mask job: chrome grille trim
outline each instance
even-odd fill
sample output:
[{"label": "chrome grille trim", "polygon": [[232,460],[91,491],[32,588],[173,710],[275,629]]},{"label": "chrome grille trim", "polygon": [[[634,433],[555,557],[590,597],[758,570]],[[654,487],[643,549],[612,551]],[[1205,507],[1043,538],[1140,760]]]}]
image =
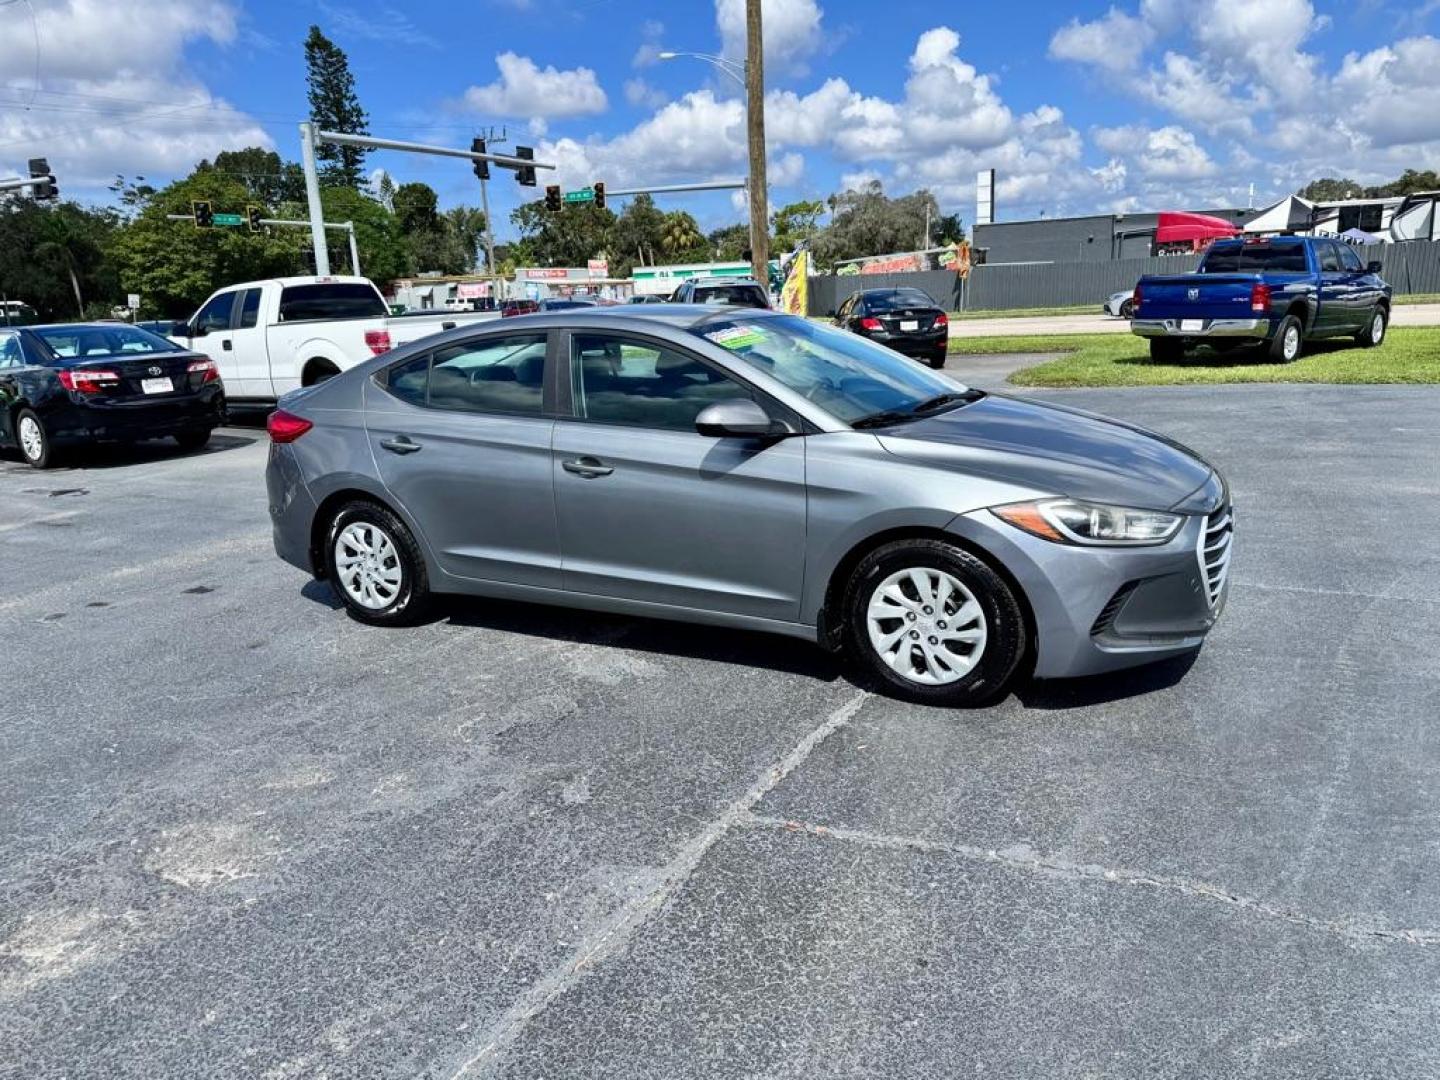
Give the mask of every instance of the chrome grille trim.
[{"label": "chrome grille trim", "polygon": [[1197,557],[1206,589],[1208,603],[1212,611],[1217,607],[1223,595],[1232,556],[1233,530],[1233,515],[1231,506],[1223,505],[1207,516],[1197,542]]}]

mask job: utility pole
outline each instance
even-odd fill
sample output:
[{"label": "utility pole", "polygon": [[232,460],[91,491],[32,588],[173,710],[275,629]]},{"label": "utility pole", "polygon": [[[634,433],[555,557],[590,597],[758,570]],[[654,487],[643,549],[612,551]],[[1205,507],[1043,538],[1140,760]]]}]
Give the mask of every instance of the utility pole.
[{"label": "utility pole", "polygon": [[326,277],[330,274],[329,260],[316,164],[316,147],[315,126],[310,122],[303,122],[299,124],[302,147],[302,161],[305,177],[309,219],[317,276]]},{"label": "utility pole", "polygon": [[761,13],[761,0],[746,0],[747,60],[745,69],[747,98],[747,121],[749,152],[749,195],[752,271],[756,280],[769,291],[768,210],[766,171],[766,147],[764,119],[763,39]]}]

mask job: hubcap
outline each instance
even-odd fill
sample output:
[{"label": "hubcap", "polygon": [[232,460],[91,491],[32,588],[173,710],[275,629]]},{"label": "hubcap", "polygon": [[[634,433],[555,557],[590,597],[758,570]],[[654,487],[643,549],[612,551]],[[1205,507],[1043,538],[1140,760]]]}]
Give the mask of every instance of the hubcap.
[{"label": "hubcap", "polygon": [[1287,359],[1293,359],[1298,352],[1299,346],[1299,332],[1294,326],[1287,328],[1284,341],[1284,354]]},{"label": "hubcap", "polygon": [[1374,317],[1372,324],[1372,339],[1374,343],[1379,344],[1383,339],[1385,331],[1385,321],[1383,316],[1377,313]]},{"label": "hubcap", "polygon": [[959,579],[944,571],[925,566],[897,571],[878,584],[868,601],[866,621],[869,640],[876,652],[890,668],[909,681],[926,685],[943,685],[957,681],[969,673],[979,661],[986,645],[987,629],[984,613],[974,596]]},{"label": "hubcap", "polygon": [[20,442],[24,453],[28,459],[37,460],[42,456],[44,443],[41,429],[37,421],[33,417],[27,416],[21,420],[19,427]]},{"label": "hubcap", "polygon": [[395,601],[403,584],[403,572],[396,547],[390,536],[381,528],[369,522],[356,522],[346,526],[335,540],[334,563],[336,579],[351,598],[367,609],[376,610],[383,609]]}]

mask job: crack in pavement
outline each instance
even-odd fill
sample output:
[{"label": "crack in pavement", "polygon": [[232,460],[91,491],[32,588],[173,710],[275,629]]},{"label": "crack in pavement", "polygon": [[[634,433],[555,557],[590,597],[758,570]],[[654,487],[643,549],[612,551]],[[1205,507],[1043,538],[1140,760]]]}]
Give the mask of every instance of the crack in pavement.
[{"label": "crack in pavement", "polygon": [[807,759],[821,743],[848,724],[871,695],[863,690],[834,710],[779,761],[765,769],[754,783],[732,802],[698,834],[685,843],[669,862],[653,872],[651,886],[615,911],[583,939],[569,958],[540,977],[471,1045],[479,1048],[460,1052],[458,1065],[446,1075],[455,1080],[492,1061],[497,1053],[519,1036],[527,1024],[585,975],[586,971],[623,947],[650,916],[659,909],[690,878],[707,852],[736,825],[751,819],[752,808]]},{"label": "crack in pavement", "polygon": [[1253,898],[1237,895],[1210,883],[1047,857],[1020,843],[1000,850],[975,846],[757,815],[746,812],[736,823],[738,827],[802,833],[823,838],[863,844],[871,847],[950,856],[997,865],[1021,871],[1074,880],[1145,887],[1214,901],[1264,917],[1329,933],[1355,943],[1392,942],[1420,945],[1440,945],[1440,930],[1369,928],[1346,920],[1320,918]]}]

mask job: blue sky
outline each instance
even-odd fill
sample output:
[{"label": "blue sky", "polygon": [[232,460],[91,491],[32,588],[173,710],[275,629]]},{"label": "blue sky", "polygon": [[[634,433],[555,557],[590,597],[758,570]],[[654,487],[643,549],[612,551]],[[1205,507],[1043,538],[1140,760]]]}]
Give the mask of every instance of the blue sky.
[{"label": "blue sky", "polygon": [[[1245,203],[1252,182],[1261,205],[1319,175],[1341,173],[1369,183],[1440,162],[1440,0],[1335,4],[1298,0],[1131,0],[1115,4],[863,4],[853,0],[766,0],[771,202],[822,196],[873,176],[896,194],[929,186],[947,211],[973,219],[975,170],[999,169],[999,217]],[[31,155],[47,154],[68,194],[103,201],[106,181],[118,172],[164,182],[220,149],[260,143],[298,158],[296,123],[306,114],[302,40],[315,22],[348,52],[373,133],[463,146],[477,127],[497,126],[561,167],[557,179],[568,188],[603,179],[615,187],[744,174],[744,129],[738,89],[714,68],[696,60],[657,61],[659,49],[740,54],[744,0],[693,0],[689,5],[632,0],[466,0],[450,4],[325,0],[17,0],[0,6],[0,172],[14,172]],[[445,204],[478,202],[476,183],[461,162],[377,153],[370,165],[435,186]],[[738,194],[665,197],[712,227],[743,216]],[[523,193],[499,173],[491,191],[499,229]]]}]

